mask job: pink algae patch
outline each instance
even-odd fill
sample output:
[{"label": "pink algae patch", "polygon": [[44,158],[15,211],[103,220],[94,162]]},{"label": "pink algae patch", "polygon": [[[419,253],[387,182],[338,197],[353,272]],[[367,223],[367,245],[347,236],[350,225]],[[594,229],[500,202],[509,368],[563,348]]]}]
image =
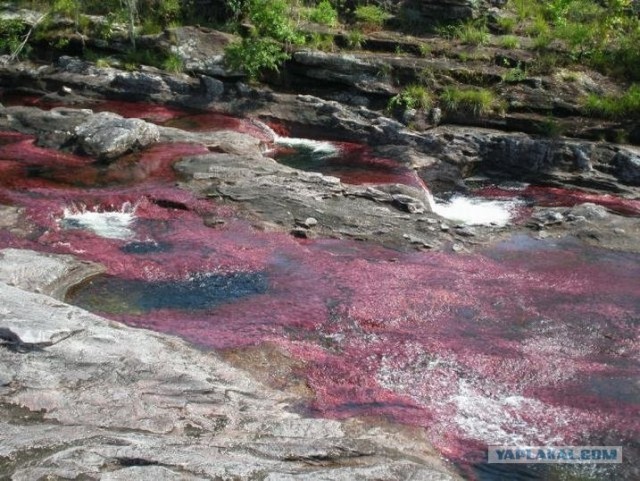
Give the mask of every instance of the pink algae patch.
[{"label": "pink algae patch", "polygon": [[477,195],[488,198],[502,199],[523,198],[531,201],[536,205],[548,207],[570,207],[584,203],[593,203],[604,207],[614,212],[624,215],[636,216],[640,215],[640,200],[626,199],[612,195],[604,194],[592,194],[584,191],[560,188],[539,186],[528,186],[523,189],[503,189],[494,186],[492,187],[486,187],[474,192]]}]

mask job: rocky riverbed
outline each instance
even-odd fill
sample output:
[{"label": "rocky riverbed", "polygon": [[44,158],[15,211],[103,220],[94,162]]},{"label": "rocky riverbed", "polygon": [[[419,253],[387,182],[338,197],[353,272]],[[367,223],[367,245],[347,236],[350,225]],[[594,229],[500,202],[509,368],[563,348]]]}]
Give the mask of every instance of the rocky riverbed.
[{"label": "rocky riverbed", "polygon": [[[519,107],[508,114],[480,119],[416,114],[410,118],[394,118],[380,106],[398,91],[393,76],[413,78],[428,66],[436,80],[467,77],[458,61],[436,57],[417,60],[386,51],[401,40],[374,33],[366,40],[384,51],[351,55],[303,50],[295,52],[284,76],[267,86],[249,85],[223,65],[221,54],[230,37],[207,29],[186,27],[143,39],[143,45],[162,46],[181,55],[191,74],[172,74],[148,67],[133,72],[63,55],[51,63],[3,62],[0,68],[0,386],[0,476],[15,480],[54,477],[69,479],[504,479],[518,476],[542,479],[636,479],[638,475],[638,371],[640,155],[637,145],[608,142],[620,131],[637,144],[635,123],[586,119],[575,100],[587,91],[614,88],[591,71],[567,87],[554,75],[502,86]],[[623,445],[623,466],[556,469],[529,465],[513,470],[484,464],[487,444]],[[562,111],[567,135],[539,135],[546,113]],[[445,9],[462,16],[475,14],[470,1]],[[473,73],[491,81],[506,66]],[[422,2],[426,15],[443,2]],[[402,47],[411,51],[414,40],[403,38]]]}]

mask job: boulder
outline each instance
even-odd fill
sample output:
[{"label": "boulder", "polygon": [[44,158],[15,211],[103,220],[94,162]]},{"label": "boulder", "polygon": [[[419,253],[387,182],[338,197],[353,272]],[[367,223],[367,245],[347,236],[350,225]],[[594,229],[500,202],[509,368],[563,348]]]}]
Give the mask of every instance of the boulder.
[{"label": "boulder", "polygon": [[102,112],[92,116],[85,122],[75,127],[75,133],[79,145],[86,154],[105,160],[114,159],[134,149],[147,146],[158,141],[160,136],[158,127],[139,119],[125,119],[118,115],[108,112]]}]

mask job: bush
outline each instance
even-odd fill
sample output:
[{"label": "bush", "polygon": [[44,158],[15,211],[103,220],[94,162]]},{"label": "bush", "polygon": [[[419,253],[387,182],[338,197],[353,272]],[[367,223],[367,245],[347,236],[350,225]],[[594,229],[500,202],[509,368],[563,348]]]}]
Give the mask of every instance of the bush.
[{"label": "bush", "polygon": [[338,26],[338,13],[337,11],[328,0],[322,0],[317,4],[315,8],[311,10],[309,18],[312,22],[333,27]]},{"label": "bush", "polygon": [[433,104],[433,98],[429,91],[423,85],[410,85],[405,88],[398,94],[390,99],[388,107],[390,111],[398,108],[403,109],[415,109],[428,110]]},{"label": "bush", "polygon": [[241,41],[230,44],[225,51],[225,60],[228,66],[235,70],[247,72],[246,73],[250,79],[256,79],[262,71],[269,70],[278,72],[281,64],[289,58],[289,54],[283,51],[281,44],[273,39],[265,38],[246,38]]},{"label": "bush", "polygon": [[497,107],[497,102],[493,92],[486,89],[460,89],[453,87],[448,87],[443,92],[441,96],[441,101],[445,109],[452,112],[466,112],[476,116],[484,115],[493,111]]},{"label": "bush", "polygon": [[589,113],[602,116],[608,118],[620,119],[629,118],[640,118],[640,84],[633,84],[623,95],[615,95],[601,96],[594,94],[590,94],[584,102],[584,107]]},{"label": "bush", "polygon": [[13,54],[18,49],[22,42],[22,38],[21,37],[25,30],[25,25],[21,20],[15,19],[0,19],[0,53]]},{"label": "bush", "polygon": [[386,20],[388,20],[391,16],[378,6],[374,5],[357,6],[354,13],[357,21],[362,24],[366,28],[370,30],[376,30],[382,28]]}]

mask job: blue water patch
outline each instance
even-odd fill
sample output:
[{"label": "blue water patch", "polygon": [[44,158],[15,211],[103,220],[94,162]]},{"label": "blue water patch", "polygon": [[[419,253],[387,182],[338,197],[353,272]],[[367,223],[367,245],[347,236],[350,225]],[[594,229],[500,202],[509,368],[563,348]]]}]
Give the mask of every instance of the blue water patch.
[{"label": "blue water patch", "polygon": [[71,291],[66,301],[78,306],[94,312],[121,314],[140,314],[161,309],[192,310],[205,310],[249,296],[264,293],[268,290],[268,277],[262,272],[243,272],[230,274],[196,274],[185,280],[155,281],[132,280],[106,275],[97,277]]}]

